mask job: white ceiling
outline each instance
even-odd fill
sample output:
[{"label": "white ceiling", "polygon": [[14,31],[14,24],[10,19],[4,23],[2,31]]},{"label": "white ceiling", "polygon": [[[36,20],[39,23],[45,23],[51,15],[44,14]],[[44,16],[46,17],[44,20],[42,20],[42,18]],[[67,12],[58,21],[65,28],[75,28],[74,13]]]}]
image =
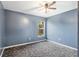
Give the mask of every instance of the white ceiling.
[{"label": "white ceiling", "polygon": [[[2,3],[4,7],[4,9],[6,9],[20,12],[28,14],[30,14],[43,17],[48,17],[58,14],[65,12],[70,10],[78,8],[77,7],[77,2],[75,1],[57,1],[55,5],[52,5],[58,9],[54,10],[50,10],[48,11],[50,12],[46,13],[42,10],[41,9],[41,8],[36,9],[34,8],[39,7],[39,4],[43,2],[41,1],[2,1]],[[50,0],[50,2],[51,2],[51,1]]]}]

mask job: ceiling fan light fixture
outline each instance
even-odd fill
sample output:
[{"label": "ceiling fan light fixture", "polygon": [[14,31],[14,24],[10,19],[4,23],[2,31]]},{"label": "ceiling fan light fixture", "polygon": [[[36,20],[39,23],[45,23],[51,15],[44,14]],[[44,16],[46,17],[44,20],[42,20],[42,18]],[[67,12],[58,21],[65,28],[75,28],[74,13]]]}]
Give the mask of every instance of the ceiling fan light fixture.
[{"label": "ceiling fan light fixture", "polygon": [[57,2],[55,1],[51,2],[53,3],[49,2],[51,3],[44,1],[45,3],[44,4],[40,4],[43,8],[44,6],[45,12],[46,14],[48,11],[48,9],[56,10],[56,8],[54,7],[50,7],[52,6]]}]

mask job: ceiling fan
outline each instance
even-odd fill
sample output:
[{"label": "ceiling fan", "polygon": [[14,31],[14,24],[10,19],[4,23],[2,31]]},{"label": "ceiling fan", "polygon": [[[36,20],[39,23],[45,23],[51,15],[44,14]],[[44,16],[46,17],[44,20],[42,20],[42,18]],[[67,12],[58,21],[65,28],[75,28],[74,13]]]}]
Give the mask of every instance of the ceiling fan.
[{"label": "ceiling fan", "polygon": [[40,6],[44,8],[46,14],[48,11],[48,9],[56,10],[56,8],[55,7],[51,7],[57,2],[55,1],[51,2],[53,3],[45,2],[44,4],[40,4]]},{"label": "ceiling fan", "polygon": [[[31,10],[34,10],[39,8],[41,8],[42,10],[44,10],[45,13],[47,13],[50,8],[51,10],[56,10],[56,8],[55,7],[52,7],[56,3],[56,1],[53,1],[53,2],[47,2],[47,1],[43,1],[43,2],[39,3],[39,5],[37,7],[33,7],[33,8],[29,9],[27,11],[31,11]],[[43,9],[42,8],[43,8]]]}]

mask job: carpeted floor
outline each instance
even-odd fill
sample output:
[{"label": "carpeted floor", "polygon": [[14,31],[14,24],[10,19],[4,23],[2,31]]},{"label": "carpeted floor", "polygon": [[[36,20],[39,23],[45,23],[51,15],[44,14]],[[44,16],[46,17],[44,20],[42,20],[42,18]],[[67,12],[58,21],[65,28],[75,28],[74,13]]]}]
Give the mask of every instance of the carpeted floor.
[{"label": "carpeted floor", "polygon": [[58,45],[55,44],[50,42],[45,41],[45,42],[36,43],[27,45],[21,46],[10,48],[4,50],[3,57],[76,57],[77,55],[77,51],[72,49],[69,49],[69,48]]}]

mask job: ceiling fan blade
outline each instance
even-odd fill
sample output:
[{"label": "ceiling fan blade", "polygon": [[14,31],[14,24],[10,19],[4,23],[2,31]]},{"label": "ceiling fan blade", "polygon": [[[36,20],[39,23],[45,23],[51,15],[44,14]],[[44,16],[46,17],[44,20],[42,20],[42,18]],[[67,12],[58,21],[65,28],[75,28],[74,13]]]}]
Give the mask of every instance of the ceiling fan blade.
[{"label": "ceiling fan blade", "polygon": [[45,13],[49,12],[48,11],[47,7],[46,9],[45,7]]},{"label": "ceiling fan blade", "polygon": [[44,7],[43,7],[39,9],[39,11],[44,10]]},{"label": "ceiling fan blade", "polygon": [[28,11],[34,10],[40,8],[41,8],[41,6],[37,7],[35,7],[25,10]]},{"label": "ceiling fan blade", "polygon": [[47,8],[50,9],[54,9],[55,10],[57,8]]},{"label": "ceiling fan blade", "polygon": [[50,4],[48,5],[51,6],[55,4],[57,2],[55,1],[54,1]]},{"label": "ceiling fan blade", "polygon": [[40,4],[40,7],[44,7],[40,2],[39,6]]}]

